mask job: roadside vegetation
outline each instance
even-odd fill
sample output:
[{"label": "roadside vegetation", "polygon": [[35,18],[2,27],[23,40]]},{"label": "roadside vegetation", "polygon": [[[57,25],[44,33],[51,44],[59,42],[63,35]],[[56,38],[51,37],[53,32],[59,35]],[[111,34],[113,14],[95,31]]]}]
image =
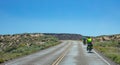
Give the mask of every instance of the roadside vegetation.
[{"label": "roadside vegetation", "polygon": [[10,36],[12,35],[2,36],[0,39],[0,63],[2,63],[9,60],[15,59],[15,58],[31,54],[32,53],[34,53],[43,49],[50,48],[48,47],[54,46],[60,43],[60,41],[56,38],[51,36],[45,35],[34,35],[28,34],[24,34],[22,35],[18,35]]},{"label": "roadside vegetation", "polygon": [[120,41],[114,41],[116,40],[112,41],[107,41],[99,42],[95,42],[94,46],[96,50],[97,50],[107,57],[114,61],[115,62],[119,65],[120,65]]}]

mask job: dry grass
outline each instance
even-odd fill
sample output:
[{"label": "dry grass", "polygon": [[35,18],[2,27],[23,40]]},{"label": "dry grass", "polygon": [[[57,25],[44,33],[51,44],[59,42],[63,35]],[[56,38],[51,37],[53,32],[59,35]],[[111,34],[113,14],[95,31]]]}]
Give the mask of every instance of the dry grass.
[{"label": "dry grass", "polygon": [[114,61],[115,62],[119,64],[120,64],[120,46],[119,48],[120,45],[118,41],[106,41],[104,42],[97,42],[94,44],[94,48],[101,52],[102,53],[107,57]]}]

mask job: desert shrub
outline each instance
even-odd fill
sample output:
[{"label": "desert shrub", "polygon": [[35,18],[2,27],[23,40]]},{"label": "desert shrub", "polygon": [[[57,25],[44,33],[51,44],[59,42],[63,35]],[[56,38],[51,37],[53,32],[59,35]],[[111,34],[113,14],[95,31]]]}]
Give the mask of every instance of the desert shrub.
[{"label": "desert shrub", "polygon": [[18,47],[13,46],[15,47],[9,47],[5,49],[5,52],[10,52]]},{"label": "desert shrub", "polygon": [[97,42],[94,44],[94,48],[103,53],[104,55],[112,60],[117,63],[120,64],[120,51],[119,53],[120,50],[118,46],[118,41],[107,41],[103,42]]},{"label": "desert shrub", "polygon": [[27,45],[25,43],[21,43],[17,46],[19,47],[23,47]]},{"label": "desert shrub", "polygon": [[[41,36],[37,36],[39,37],[28,35],[30,34],[24,34],[20,35],[17,35],[19,36],[14,35],[8,38],[9,37],[4,36],[4,39],[0,41],[3,43],[4,43],[4,48],[0,48],[4,50],[0,51],[0,63],[4,63],[2,62],[7,61],[18,57],[30,54],[44,49],[58,44],[60,43],[58,39],[54,37],[50,36],[45,36],[47,35]],[[43,42],[43,44],[40,44],[40,42]]]},{"label": "desert shrub", "polygon": [[116,63],[120,64],[120,55],[117,55],[116,59],[115,60]]},{"label": "desert shrub", "polygon": [[117,53],[107,53],[106,56],[111,59],[115,62],[119,64],[120,64],[120,55]]},{"label": "desert shrub", "polygon": [[0,63],[3,63],[5,60],[2,58],[0,58]]}]

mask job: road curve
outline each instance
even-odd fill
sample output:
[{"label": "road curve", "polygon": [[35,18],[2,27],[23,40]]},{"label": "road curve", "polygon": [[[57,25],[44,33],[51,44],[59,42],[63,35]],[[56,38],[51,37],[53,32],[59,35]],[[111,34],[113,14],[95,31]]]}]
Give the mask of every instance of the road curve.
[{"label": "road curve", "polygon": [[[92,49],[92,53],[88,53],[86,50],[86,46],[83,45],[82,42],[78,41],[62,41],[64,42],[56,46],[49,48],[33,54],[29,55],[25,57],[20,58],[7,62],[3,64],[0,64],[1,65],[111,65],[105,60],[98,54],[93,50]],[[54,64],[55,63],[57,64]]]}]

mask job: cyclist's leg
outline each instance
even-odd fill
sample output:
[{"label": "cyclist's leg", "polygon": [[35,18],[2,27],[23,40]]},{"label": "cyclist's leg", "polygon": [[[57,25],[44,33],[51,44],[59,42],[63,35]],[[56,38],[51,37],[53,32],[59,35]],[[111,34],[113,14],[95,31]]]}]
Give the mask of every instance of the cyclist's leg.
[{"label": "cyclist's leg", "polygon": [[87,43],[87,52],[88,50],[89,45]]},{"label": "cyclist's leg", "polygon": [[91,48],[93,49],[93,44],[91,44]]}]

